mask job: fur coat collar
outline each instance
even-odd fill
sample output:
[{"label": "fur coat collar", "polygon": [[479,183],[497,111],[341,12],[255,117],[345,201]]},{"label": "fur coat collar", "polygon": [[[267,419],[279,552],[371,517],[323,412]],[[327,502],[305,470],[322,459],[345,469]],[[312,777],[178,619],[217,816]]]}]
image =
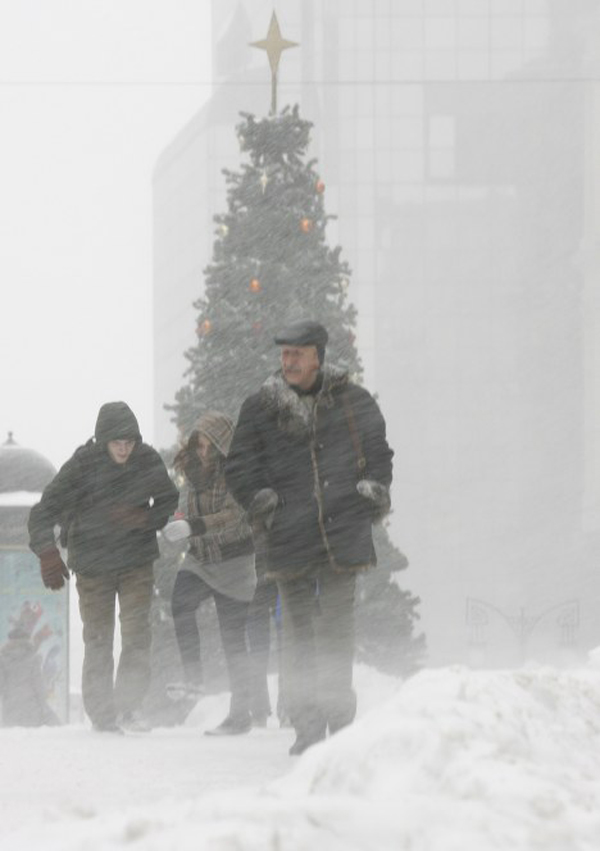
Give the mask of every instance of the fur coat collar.
[{"label": "fur coat collar", "polygon": [[323,406],[331,407],[334,403],[334,395],[342,391],[348,384],[349,380],[347,371],[333,365],[325,365],[322,373],[323,379],[321,388],[316,395],[314,405],[308,405],[286,382],[280,369],[267,379],[260,390],[261,400],[266,409],[276,414],[278,428],[291,437],[298,440],[308,440],[313,433],[314,411],[317,406]]}]

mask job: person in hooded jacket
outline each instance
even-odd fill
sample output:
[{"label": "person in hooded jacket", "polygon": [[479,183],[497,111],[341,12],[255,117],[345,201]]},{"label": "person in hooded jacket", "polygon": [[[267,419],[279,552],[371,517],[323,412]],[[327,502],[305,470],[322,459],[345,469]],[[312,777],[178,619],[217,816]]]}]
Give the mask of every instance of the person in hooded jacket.
[{"label": "person in hooded jacket", "polygon": [[201,603],[212,596],[215,602],[221,638],[227,665],[231,690],[230,709],[224,721],[213,730],[208,730],[207,735],[234,735],[248,732],[252,726],[250,673],[246,633],[248,609],[256,588],[256,577],[252,531],[245,518],[245,513],[225,487],[224,465],[233,433],[233,423],[225,414],[210,410],[200,418],[185,445],[175,458],[175,468],[183,473],[188,484],[187,517],[169,523],[163,533],[169,542],[189,538],[189,550],[178,571],[172,596],[172,614],[185,677],[184,689],[190,695],[199,694],[202,689],[201,643],[196,614]]},{"label": "person in hooded jacket", "polygon": [[[72,571],[75,575],[83,628],[84,656],[82,678],[82,695],[85,710],[96,730],[119,732],[124,728],[139,731],[150,729],[140,711],[150,680],[150,609],[153,592],[153,563],[159,554],[156,535],[177,507],[178,493],[159,454],[142,440],[136,417],[127,404],[120,401],[103,404],[99,411],[93,439],[77,449],[45,489],[39,502],[31,510],[29,520],[30,547],[40,560],[42,581],[51,590],[61,590]],[[119,601],[122,648],[115,678],[113,652],[116,597]],[[55,541],[54,526],[61,526],[61,542],[68,550],[68,570]]]}]

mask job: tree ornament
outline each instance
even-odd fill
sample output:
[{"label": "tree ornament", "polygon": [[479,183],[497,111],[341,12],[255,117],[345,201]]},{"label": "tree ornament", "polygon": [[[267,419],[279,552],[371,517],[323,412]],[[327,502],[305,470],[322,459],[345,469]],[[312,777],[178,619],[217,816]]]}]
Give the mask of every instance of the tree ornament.
[{"label": "tree ornament", "polygon": [[308,218],[303,218],[301,221],[300,226],[303,232],[307,234],[313,229],[313,221]]},{"label": "tree ornament", "polygon": [[228,235],[229,231],[229,226],[223,223],[219,226],[219,230],[220,234],[224,237]]},{"label": "tree ornament", "polygon": [[206,336],[211,333],[212,329],[212,324],[210,320],[206,319],[199,323],[197,328],[197,332],[198,336]]},{"label": "tree ornament", "polygon": [[259,293],[260,292],[262,288],[260,282],[258,278],[252,278],[250,282],[249,288],[251,292],[255,293]]},{"label": "tree ornament", "polygon": [[264,169],[260,178],[261,188],[262,186],[262,193],[264,194],[266,190],[266,187],[269,181],[266,171]]},{"label": "tree ornament", "polygon": [[340,287],[345,291],[348,289],[349,285],[349,280],[346,278],[342,278],[340,281]]},{"label": "tree ornament", "polygon": [[323,181],[319,179],[316,183],[315,188],[317,193],[321,194],[323,193],[325,189],[325,185]]}]

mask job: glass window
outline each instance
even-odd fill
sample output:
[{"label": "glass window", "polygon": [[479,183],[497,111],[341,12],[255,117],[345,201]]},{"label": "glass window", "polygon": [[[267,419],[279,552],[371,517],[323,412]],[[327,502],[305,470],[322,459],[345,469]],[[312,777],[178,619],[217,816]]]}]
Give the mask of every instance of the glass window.
[{"label": "glass window", "polygon": [[446,50],[455,48],[456,38],[456,26],[454,18],[446,17],[425,19],[425,45],[428,50]]},{"label": "glass window", "polygon": [[423,75],[423,55],[422,51],[408,51],[404,52],[394,52],[392,55],[392,80],[406,80],[411,81],[420,80]]},{"label": "glass window", "polygon": [[492,50],[513,50],[521,47],[523,38],[523,30],[521,18],[503,18],[494,20],[491,22],[491,42]]},{"label": "glass window", "polygon": [[393,117],[391,121],[392,139],[392,148],[422,148],[424,143],[423,132],[423,122],[421,114],[414,116],[405,116]]},{"label": "glass window", "polygon": [[446,148],[455,146],[455,118],[451,115],[432,115],[429,120],[428,133],[428,140],[430,148]]},{"label": "glass window", "polygon": [[392,161],[392,179],[396,182],[422,182],[424,175],[424,156],[423,151],[403,150],[394,153]]},{"label": "glass window", "polygon": [[488,47],[489,43],[489,23],[487,18],[478,18],[470,17],[468,18],[459,18],[457,30],[458,45],[463,48],[484,49]]},{"label": "glass window", "polygon": [[391,23],[391,35],[392,45],[394,50],[401,50],[406,49],[413,50],[422,49],[424,45],[424,30],[423,21],[419,18],[394,18]]},{"label": "glass window", "polygon": [[440,80],[455,79],[457,66],[456,57],[456,53],[453,51],[431,51],[426,54],[425,61],[425,79],[430,80]]},{"label": "glass window", "polygon": [[468,51],[462,51],[458,53],[457,62],[457,72],[459,80],[484,80],[489,78],[490,74],[490,57],[488,52]]}]

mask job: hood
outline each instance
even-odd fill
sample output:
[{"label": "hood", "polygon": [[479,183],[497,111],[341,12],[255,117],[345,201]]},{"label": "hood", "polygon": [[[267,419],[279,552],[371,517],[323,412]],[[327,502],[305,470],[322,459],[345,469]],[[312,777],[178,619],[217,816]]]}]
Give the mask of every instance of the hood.
[{"label": "hood", "polygon": [[95,428],[95,437],[97,444],[105,446],[110,440],[134,440],[140,443],[142,439],[137,419],[127,404],[121,401],[103,404],[99,411]]},{"label": "hood", "polygon": [[233,436],[234,428],[232,420],[226,415],[216,411],[209,411],[200,417],[196,425],[196,430],[201,434],[205,436],[223,457],[227,457]]}]

